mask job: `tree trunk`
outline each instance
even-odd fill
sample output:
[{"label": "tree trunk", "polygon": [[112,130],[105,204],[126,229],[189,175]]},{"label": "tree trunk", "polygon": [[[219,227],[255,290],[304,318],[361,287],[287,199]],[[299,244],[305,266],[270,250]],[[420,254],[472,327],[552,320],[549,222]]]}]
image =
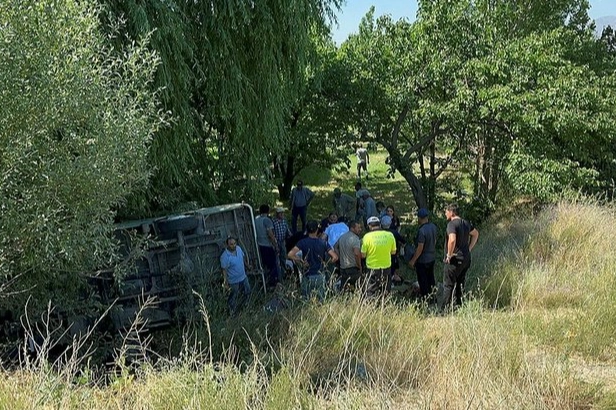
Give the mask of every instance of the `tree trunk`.
[{"label": "tree trunk", "polygon": [[433,211],[435,206],[436,186],[436,181],[437,177],[436,172],[436,145],[435,140],[432,140],[429,146],[430,158],[430,165],[429,163],[430,175],[429,179],[427,182],[427,206],[429,210]]},{"label": "tree trunk", "polygon": [[498,191],[501,168],[503,163],[504,153],[498,149],[499,145],[495,143],[494,139],[498,138],[497,131],[492,130],[493,135],[487,135],[487,130],[484,130],[484,134],[481,139],[484,142],[480,148],[481,156],[481,162],[477,164],[478,168],[478,181],[479,191],[476,193],[479,198],[484,198],[494,202]]},{"label": "tree trunk", "polygon": [[397,169],[407,182],[411,190],[417,208],[427,208],[427,203],[425,194],[421,185],[420,181],[414,174],[411,168],[407,166],[402,166],[402,164],[398,164],[401,165]]},{"label": "tree trunk", "polygon": [[284,161],[277,166],[275,165],[276,172],[279,173],[280,181],[277,185],[279,196],[279,200],[284,202],[289,199],[291,190],[293,185],[293,180],[296,175],[294,169],[295,157],[288,155]]},{"label": "tree trunk", "polygon": [[[385,146],[389,154],[391,160],[391,164],[404,178],[407,182],[411,190],[415,202],[418,208],[427,208],[427,203],[426,198],[422,186],[421,180],[414,174],[412,165],[413,163],[409,161],[405,161],[398,151],[389,146]],[[421,153],[418,157],[421,158]]]},{"label": "tree trunk", "polygon": [[482,186],[482,182],[484,178],[483,171],[483,166],[485,158],[485,149],[484,132],[477,132],[476,139],[476,148],[475,169],[473,181],[473,193],[475,197],[480,197],[481,193]]}]

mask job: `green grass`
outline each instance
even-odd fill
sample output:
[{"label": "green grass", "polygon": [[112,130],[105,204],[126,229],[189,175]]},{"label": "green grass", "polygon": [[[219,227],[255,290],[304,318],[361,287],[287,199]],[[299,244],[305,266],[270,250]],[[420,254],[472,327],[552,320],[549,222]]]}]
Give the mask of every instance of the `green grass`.
[{"label": "green grass", "polygon": [[[370,153],[371,162],[368,167],[370,175],[369,179],[362,178],[361,182],[364,188],[368,189],[375,201],[382,201],[387,205],[393,205],[398,215],[409,223],[413,221],[412,212],[416,210],[413,198],[406,182],[400,174],[396,172],[393,178],[386,178],[389,167],[385,162],[387,154],[383,149]],[[354,155],[350,156],[351,166],[347,171],[335,172],[316,167],[310,167],[302,171],[299,176],[315,193],[315,197],[308,212],[309,219],[315,219],[319,220],[327,216],[331,210],[331,199],[334,188],[339,187],[350,196],[355,196],[354,184],[358,181],[356,171],[357,160]]]},{"label": "green grass", "polygon": [[[174,339],[180,350],[157,361],[138,362],[102,383],[98,376],[66,365],[53,368],[43,362],[5,373],[0,380],[0,409],[62,408],[119,409],[237,409],[346,408],[359,409],[616,409],[616,253],[612,249],[616,239],[616,215],[613,206],[586,201],[554,205],[534,217],[523,205],[496,215],[481,228],[480,242],[474,252],[469,281],[473,296],[458,312],[441,317],[403,297],[370,302],[354,297],[331,297],[322,304],[302,302],[293,288],[282,290],[291,307],[278,314],[264,313],[259,299],[237,318],[212,317],[194,326],[183,340]],[[414,208],[399,176],[389,181],[379,175],[385,172],[384,155],[373,154],[374,176],[367,187],[409,213]],[[326,184],[318,184],[318,170],[307,170],[303,178],[317,192],[314,213],[327,208],[329,194],[336,185],[349,192],[354,182],[353,175],[333,174]],[[159,346],[169,343],[157,340]]]}]

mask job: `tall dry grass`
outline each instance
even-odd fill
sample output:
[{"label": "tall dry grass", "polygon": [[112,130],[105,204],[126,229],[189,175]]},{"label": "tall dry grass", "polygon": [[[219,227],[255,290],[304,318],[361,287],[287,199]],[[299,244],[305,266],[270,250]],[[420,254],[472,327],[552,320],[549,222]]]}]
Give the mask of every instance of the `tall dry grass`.
[{"label": "tall dry grass", "polygon": [[[303,303],[284,313],[288,325],[277,328],[285,333],[272,335],[269,344],[252,345],[252,357],[242,364],[210,359],[211,347],[200,349],[186,347],[181,356],[153,364],[145,362],[117,374],[104,386],[84,370],[74,370],[71,378],[43,366],[7,373],[0,380],[0,408],[21,409],[39,408],[146,409],[278,409],[309,408],[376,409],[616,409],[616,395],[608,380],[584,378],[579,365],[599,361],[616,372],[616,362],[612,359],[615,345],[616,325],[615,283],[616,255],[610,248],[616,241],[616,219],[612,208],[586,202],[574,204],[558,204],[533,218],[501,217],[481,229],[481,241],[474,255],[473,275],[478,276],[478,293],[453,315],[436,315],[419,306],[390,301],[366,301],[356,297],[335,297],[322,304]],[[251,328],[233,333],[250,345]]]},{"label": "tall dry grass", "polygon": [[610,360],[616,351],[616,253],[613,248],[616,243],[616,214],[613,206],[587,200],[576,203],[562,203],[546,209],[532,221],[515,219],[493,225],[490,236],[505,238],[500,253],[494,251],[493,244],[482,245],[478,250],[481,256],[488,254],[495,254],[497,262],[485,262],[477,269],[483,278],[484,299],[487,305],[506,307],[516,314],[524,317],[528,330],[541,341],[553,348],[570,353],[575,353],[602,360]]}]

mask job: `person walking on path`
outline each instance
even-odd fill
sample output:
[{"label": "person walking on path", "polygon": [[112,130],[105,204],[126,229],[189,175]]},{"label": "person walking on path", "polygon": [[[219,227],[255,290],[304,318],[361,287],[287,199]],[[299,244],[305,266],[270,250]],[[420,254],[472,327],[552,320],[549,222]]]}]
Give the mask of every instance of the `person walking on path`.
[{"label": "person walking on path", "polygon": [[340,237],[335,244],[334,249],[339,256],[340,272],[340,290],[344,291],[347,286],[351,286],[356,287],[357,282],[363,275],[361,248],[361,241],[359,235],[362,233],[363,227],[361,223],[357,221],[352,221],[348,223],[349,231]]},{"label": "person walking on path", "polygon": [[[329,254],[331,260],[334,264],[338,259],[338,254],[324,241],[318,237],[318,221],[312,220],[307,223],[306,228],[308,233],[308,237],[301,240],[296,245],[288,254],[288,258],[297,263],[305,269],[301,281],[301,285],[302,295],[308,299],[315,295],[321,302],[325,296],[325,285],[326,281],[324,271],[324,264]],[[298,254],[301,250],[302,256],[301,259]]]},{"label": "person walking on path", "polygon": [[366,258],[366,265],[368,272],[367,296],[387,295],[391,289],[391,255],[395,255],[396,251],[396,242],[393,234],[388,231],[382,230],[380,221],[378,217],[373,216],[366,220],[370,231],[364,235],[362,242],[361,251],[362,257]]},{"label": "person walking on path", "polygon": [[304,231],[306,227],[307,208],[314,197],[314,193],[309,188],[305,187],[302,180],[298,180],[295,187],[292,189],[290,197],[290,208],[292,212],[292,232],[294,235],[297,231],[297,222],[298,216],[301,220],[302,226],[302,231]]},{"label": "person walking on path", "polygon": [[268,287],[275,287],[279,280],[279,273],[277,255],[279,248],[274,232],[274,226],[273,222],[269,216],[270,209],[268,205],[264,204],[259,207],[260,215],[255,220],[255,227],[257,238],[257,242],[262,262],[264,266],[268,271],[268,278],[267,283]]},{"label": "person walking on path", "polygon": [[360,144],[356,151],[357,163],[357,176],[361,181],[361,170],[363,169],[366,174],[366,179],[368,179],[369,175],[367,167],[369,164],[370,159],[369,158],[369,154],[366,148],[365,148]]},{"label": "person walking on path", "polygon": [[220,260],[223,276],[223,286],[230,288],[230,293],[228,299],[228,307],[231,316],[235,316],[237,312],[241,309],[247,300],[251,292],[250,284],[246,274],[246,267],[250,268],[248,260],[241,247],[237,245],[237,240],[230,236],[225,242],[226,248],[220,256]]},{"label": "person walking on path", "polygon": [[478,240],[479,234],[478,230],[468,221],[463,219],[459,216],[459,208],[457,204],[449,204],[445,210],[445,214],[448,221],[447,228],[447,235],[445,243],[445,251],[443,280],[444,294],[443,308],[446,309],[452,304],[455,306],[461,306],[465,281],[467,272],[471,265],[471,252]]},{"label": "person walking on path", "polygon": [[340,188],[335,188],[333,192],[332,205],[334,210],[338,216],[340,221],[347,222],[353,218],[354,206],[357,201],[350,196],[346,194],[342,193]]},{"label": "person walking on path", "polygon": [[416,251],[409,262],[409,266],[416,271],[421,297],[426,300],[435,293],[435,284],[434,269],[436,257],[436,242],[438,230],[435,224],[429,221],[429,213],[426,209],[422,208],[417,211],[418,222],[420,226],[415,241]]}]

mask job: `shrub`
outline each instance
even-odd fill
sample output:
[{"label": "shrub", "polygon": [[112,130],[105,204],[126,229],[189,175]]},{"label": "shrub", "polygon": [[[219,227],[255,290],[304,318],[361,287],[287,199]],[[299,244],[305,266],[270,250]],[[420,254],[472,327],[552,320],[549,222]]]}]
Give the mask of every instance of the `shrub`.
[{"label": "shrub", "polygon": [[[29,306],[44,305],[49,298],[63,307],[79,309],[77,301],[87,298],[87,288],[83,288],[78,274],[110,263],[114,258],[115,245],[110,234],[114,216],[113,209],[119,206],[129,194],[147,187],[149,173],[146,161],[148,147],[152,134],[161,121],[157,111],[155,96],[147,90],[157,64],[156,56],[137,43],[124,50],[111,50],[99,27],[99,11],[93,1],[43,0],[36,2],[4,2],[0,16],[0,103],[3,112],[0,118],[0,196],[2,215],[0,222],[0,286],[19,276],[19,285],[10,291],[27,289],[35,298]],[[13,304],[23,307],[23,298],[12,298]],[[0,295],[2,305],[9,303]]]}]

